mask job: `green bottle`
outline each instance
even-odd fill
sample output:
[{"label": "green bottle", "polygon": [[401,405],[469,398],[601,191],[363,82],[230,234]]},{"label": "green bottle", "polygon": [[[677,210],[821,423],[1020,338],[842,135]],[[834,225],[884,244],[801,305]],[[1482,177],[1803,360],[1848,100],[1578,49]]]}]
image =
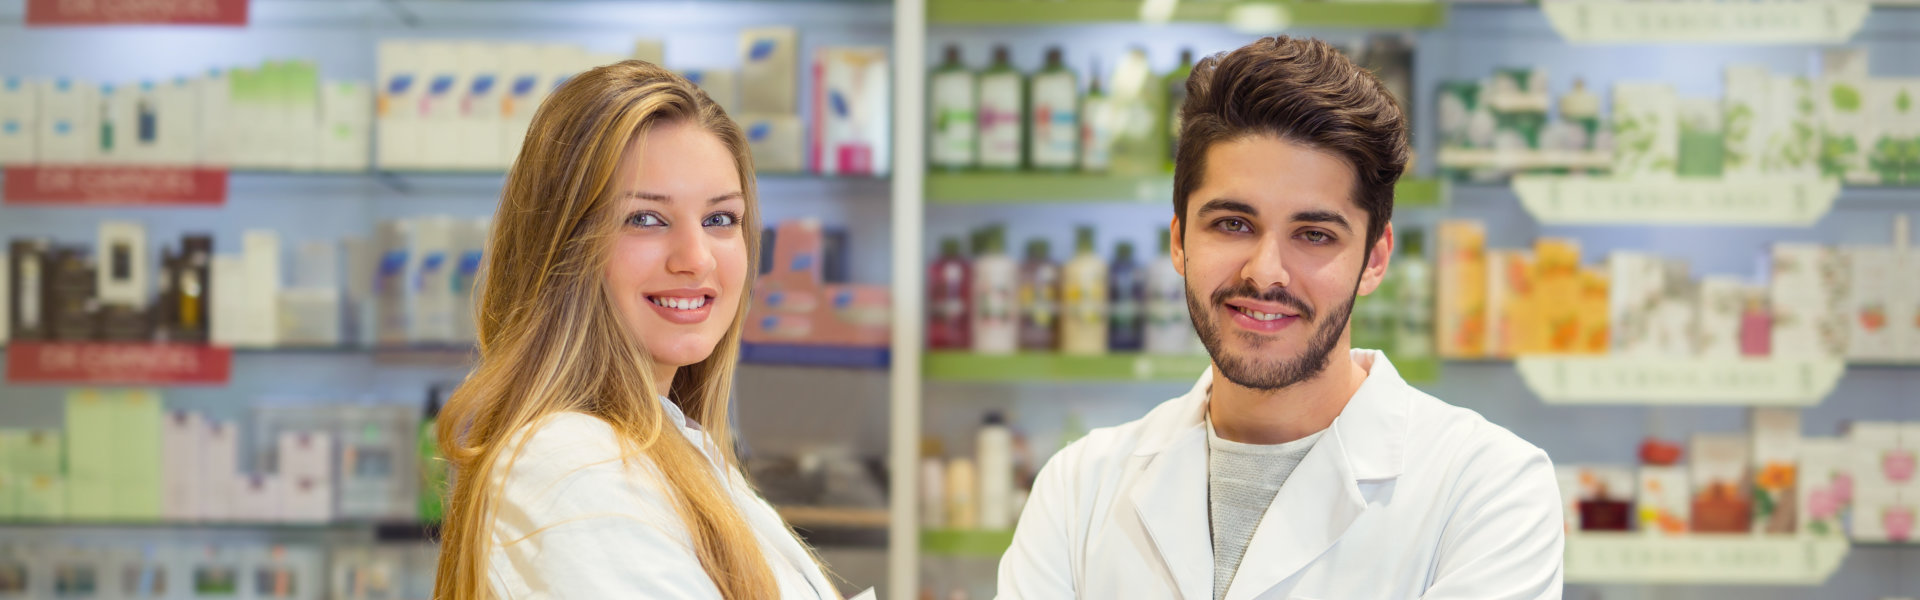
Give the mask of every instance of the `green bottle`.
[{"label": "green bottle", "polygon": [[983,169],[1016,170],[1024,166],[1023,153],[1025,142],[1024,120],[1027,113],[1026,99],[1026,77],[1011,64],[1009,49],[1003,45],[993,49],[993,63],[979,76],[979,102],[977,115],[979,120],[978,163]]},{"label": "green bottle", "polygon": [[1187,95],[1187,81],[1194,67],[1193,54],[1191,48],[1183,48],[1180,53],[1180,64],[1166,76],[1164,81],[1166,92],[1168,115],[1167,120],[1168,152],[1165,164],[1167,170],[1171,171],[1178,152],[1178,139],[1181,123],[1180,113]]},{"label": "green bottle", "polygon": [[443,519],[447,486],[447,464],[439,450],[437,443],[436,424],[441,405],[442,388],[438,383],[430,387],[427,402],[418,434],[421,481],[419,492],[419,517],[422,524],[439,524]]},{"label": "green bottle", "polygon": [[1029,136],[1028,156],[1030,165],[1038,170],[1069,170],[1076,167],[1079,159],[1080,121],[1079,105],[1080,97],[1077,75],[1065,65],[1063,50],[1057,46],[1047,49],[1044,68],[1032,76],[1029,90],[1027,131]]},{"label": "green bottle", "polygon": [[1089,89],[1081,102],[1081,153],[1079,166],[1082,171],[1093,172],[1106,172],[1111,165],[1116,125],[1120,115],[1101,85],[1097,59],[1090,73]]}]

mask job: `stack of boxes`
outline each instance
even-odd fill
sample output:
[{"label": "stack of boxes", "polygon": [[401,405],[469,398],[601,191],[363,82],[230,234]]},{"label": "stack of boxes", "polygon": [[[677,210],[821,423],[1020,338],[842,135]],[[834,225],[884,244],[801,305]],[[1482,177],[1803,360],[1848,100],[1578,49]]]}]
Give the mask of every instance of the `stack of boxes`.
[{"label": "stack of boxes", "polygon": [[1845,359],[1864,362],[1920,363],[1920,254],[1909,249],[1906,217],[1894,219],[1893,244],[1832,246],[1794,243],[1773,244],[1767,255],[1770,277],[1763,283],[1718,274],[1695,278],[1681,260],[1633,251],[1612,251],[1601,269],[1579,266],[1580,247],[1571,240],[1543,238],[1529,251],[1486,249],[1484,224],[1460,219],[1440,224],[1438,331],[1442,356],[1458,358],[1604,354],[1633,357]]},{"label": "stack of boxes", "polygon": [[[1563,496],[1568,499],[1569,531],[1639,531],[1651,536],[1715,533],[1847,538],[1860,543],[1912,543],[1920,539],[1913,517],[1920,512],[1920,479],[1914,474],[1915,456],[1920,453],[1920,422],[1903,423],[1862,421],[1851,423],[1842,437],[1803,437],[1797,409],[1753,408],[1748,434],[1696,433],[1686,451],[1685,464],[1663,458],[1637,467],[1598,465],[1563,465],[1558,467]],[[1622,502],[1633,503],[1633,520],[1623,520]],[[1637,486],[1622,486],[1637,479]]]},{"label": "stack of boxes", "polygon": [[752,343],[882,348],[890,344],[890,292],[885,285],[843,283],[843,276],[831,276],[828,271],[845,260],[844,244],[832,244],[836,237],[824,232],[817,218],[783,222],[763,238],[771,243],[771,260],[764,261],[763,272],[756,280],[747,326],[742,340]]},{"label": "stack of boxes", "polygon": [[158,394],[149,390],[107,391],[82,389],[70,392],[67,404],[64,431],[0,430],[0,520],[326,523],[338,519],[406,522],[417,518],[419,478],[413,462],[418,453],[416,435],[419,419],[416,408],[404,405],[359,405],[257,408],[250,435],[234,423],[187,411],[164,412]]}]

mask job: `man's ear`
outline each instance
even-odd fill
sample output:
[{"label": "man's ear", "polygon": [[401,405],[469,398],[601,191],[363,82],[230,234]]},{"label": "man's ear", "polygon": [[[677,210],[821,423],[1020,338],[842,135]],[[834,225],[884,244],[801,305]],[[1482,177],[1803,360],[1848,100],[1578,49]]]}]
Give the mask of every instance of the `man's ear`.
[{"label": "man's ear", "polygon": [[1171,220],[1170,227],[1169,251],[1174,268],[1184,279],[1185,275],[1185,269],[1184,244],[1182,226],[1182,219],[1177,216]]},{"label": "man's ear", "polygon": [[1379,287],[1385,277],[1389,262],[1394,250],[1395,240],[1393,225],[1389,222],[1384,229],[1380,237],[1368,250],[1366,266],[1362,274],[1358,291],[1358,295],[1369,295]]}]

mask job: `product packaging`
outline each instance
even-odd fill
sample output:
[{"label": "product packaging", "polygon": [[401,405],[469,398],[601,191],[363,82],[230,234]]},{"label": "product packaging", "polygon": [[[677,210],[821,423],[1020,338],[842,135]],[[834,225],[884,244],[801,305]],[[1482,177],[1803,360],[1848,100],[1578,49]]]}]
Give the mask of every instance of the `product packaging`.
[{"label": "product packaging", "polygon": [[1623,82],[1615,84],[1613,110],[1614,156],[1612,170],[1614,177],[1627,179],[1671,177],[1677,172],[1680,130],[1678,101],[1672,87],[1666,84]]},{"label": "product packaging", "polygon": [[1841,438],[1806,438],[1801,441],[1797,481],[1798,532],[1802,535],[1826,538],[1846,536],[1854,491],[1854,450],[1848,440]]},{"label": "product packaging", "polygon": [[1775,244],[1772,249],[1772,277],[1770,289],[1770,304],[1773,315],[1771,347],[1775,356],[1797,358],[1828,358],[1844,356],[1848,347],[1848,330],[1845,295],[1849,287],[1845,264],[1831,247],[1806,244]]},{"label": "product packaging", "polygon": [[1694,434],[1689,453],[1691,463],[1689,471],[1692,482],[1691,531],[1706,533],[1747,533],[1751,527],[1751,487],[1748,475],[1751,463],[1752,440],[1747,434]]},{"label": "product packaging", "polygon": [[1800,460],[1801,418],[1798,408],[1769,408],[1753,408],[1751,414],[1752,452],[1754,471],[1752,515],[1752,532],[1759,534],[1790,534],[1796,531],[1795,519],[1798,514],[1797,475],[1796,468]]},{"label": "product packaging", "polygon": [[787,114],[742,113],[736,117],[746,133],[757,171],[764,173],[800,173],[806,167],[805,142],[805,126],[799,117]]},{"label": "product packaging", "polygon": [[97,91],[99,86],[88,82],[59,77],[40,87],[38,130],[36,138],[38,161],[43,164],[69,164],[89,162],[100,139]]},{"label": "product packaging", "polygon": [[1632,528],[1633,496],[1637,488],[1634,471],[1631,467],[1586,465],[1581,467],[1579,474],[1579,491],[1577,508],[1581,531],[1627,531]]},{"label": "product packaging", "polygon": [[1470,358],[1484,356],[1487,348],[1486,301],[1488,274],[1486,254],[1486,229],[1479,221],[1449,220],[1439,225],[1438,255],[1439,287],[1437,312],[1439,316],[1437,349],[1444,358]]},{"label": "product packaging", "polygon": [[39,106],[40,98],[39,83],[16,76],[0,77],[0,166],[25,165],[38,163],[38,143],[40,110]]},{"label": "product packaging", "polygon": [[884,176],[889,172],[891,137],[891,89],[886,48],[858,47],[854,48],[822,48],[817,50],[813,71],[813,132],[812,171],[823,175]]},{"label": "product packaging", "polygon": [[1639,472],[1639,484],[1637,500],[1638,525],[1641,531],[1649,535],[1666,536],[1686,534],[1690,526],[1691,488],[1688,470],[1683,466],[1642,466]]},{"label": "product packaging", "polygon": [[792,27],[767,27],[742,30],[740,36],[742,94],[740,104],[743,113],[793,115],[797,113],[798,82],[798,30]]}]

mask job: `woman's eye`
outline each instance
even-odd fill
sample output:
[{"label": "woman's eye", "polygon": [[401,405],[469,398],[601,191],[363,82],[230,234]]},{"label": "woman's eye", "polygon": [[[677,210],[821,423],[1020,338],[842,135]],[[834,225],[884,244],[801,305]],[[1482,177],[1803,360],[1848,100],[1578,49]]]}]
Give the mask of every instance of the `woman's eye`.
[{"label": "woman's eye", "polygon": [[737,216],[729,213],[717,213],[708,217],[702,225],[709,227],[731,227],[737,224],[739,220]]},{"label": "woman's eye", "polygon": [[664,225],[664,221],[656,214],[648,212],[643,213],[636,213],[628,218],[627,225],[638,227],[656,227]]},{"label": "woman's eye", "polygon": [[1217,222],[1216,227],[1223,231],[1231,233],[1245,233],[1250,231],[1250,226],[1245,220],[1236,218],[1229,218]]}]

